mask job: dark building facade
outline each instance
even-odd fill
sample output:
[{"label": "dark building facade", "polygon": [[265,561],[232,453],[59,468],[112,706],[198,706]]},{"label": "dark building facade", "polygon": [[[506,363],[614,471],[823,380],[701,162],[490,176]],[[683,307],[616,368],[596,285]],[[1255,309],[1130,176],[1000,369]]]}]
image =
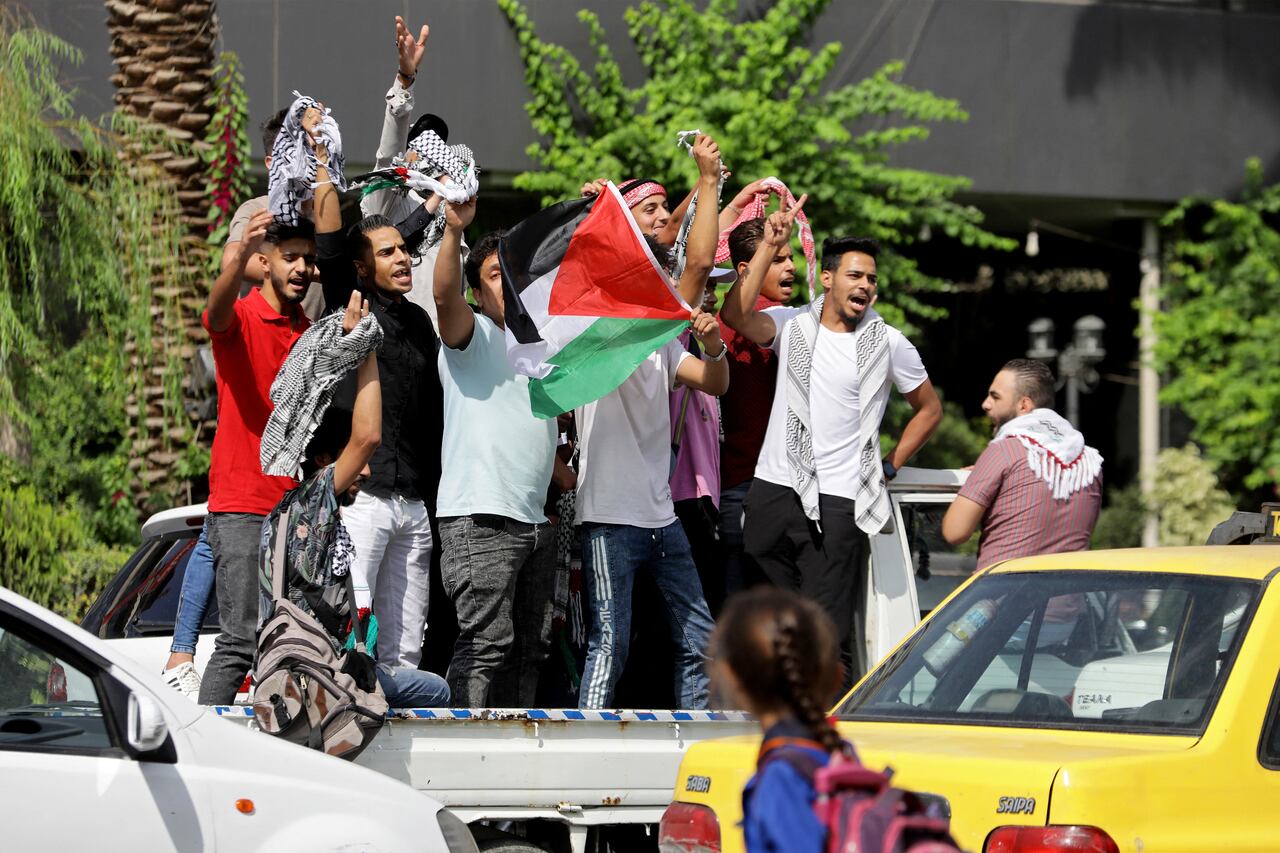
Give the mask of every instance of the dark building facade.
[{"label": "dark building facade", "polygon": [[[974,185],[963,199],[983,210],[992,229],[1023,241],[1035,229],[1039,253],[972,254],[937,238],[911,247],[927,270],[956,281],[955,292],[938,297],[951,314],[919,337],[937,384],[973,415],[998,364],[1025,353],[1028,321],[1046,315],[1058,323],[1060,345],[1078,317],[1093,313],[1108,322],[1099,388],[1082,402],[1082,427],[1107,458],[1111,483],[1127,481],[1138,467],[1137,310],[1144,226],[1186,195],[1235,196],[1241,187],[1246,157],[1258,157],[1273,181],[1280,165],[1280,1],[1252,0],[833,0],[813,29],[815,42],[842,41],[834,83],[856,81],[894,59],[905,62],[904,82],[957,100],[970,114],[969,122],[935,127],[929,140],[901,149],[898,164],[970,177]],[[528,97],[515,38],[492,0],[218,0],[222,45],[243,59],[254,123],[290,101],[295,87],[323,99],[341,118],[348,161],[355,170],[371,161],[381,124],[382,98],[394,75],[393,17],[402,14],[414,29],[430,14],[431,39],[416,89],[417,107],[444,115],[455,138],[470,143],[500,204],[492,205],[512,222],[535,204],[508,189],[513,175],[532,166],[523,151],[533,137],[522,106]],[[26,0],[38,20],[85,51],[85,62],[66,76],[80,88],[79,107],[92,116],[111,109],[110,66],[103,4],[86,0]],[[621,17],[628,0],[527,0],[539,34],[587,56],[586,30],[575,20],[584,5],[599,13],[626,74],[640,69]],[[742,15],[756,15],[768,0],[741,0]],[[839,224],[818,222],[819,238]]]}]

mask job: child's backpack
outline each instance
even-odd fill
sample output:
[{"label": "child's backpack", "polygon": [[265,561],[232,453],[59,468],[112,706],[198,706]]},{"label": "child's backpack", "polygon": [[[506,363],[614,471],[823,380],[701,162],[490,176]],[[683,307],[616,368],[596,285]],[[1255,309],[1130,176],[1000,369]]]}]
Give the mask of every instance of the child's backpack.
[{"label": "child's backpack", "polygon": [[[935,802],[926,803],[918,794],[890,786],[892,770],[877,772],[862,766],[850,746],[848,755],[833,755],[825,766],[810,749],[800,749],[786,743],[773,745],[764,744],[765,763],[772,760],[784,761],[813,782],[817,794],[813,811],[827,830],[826,853],[961,853],[949,830],[949,819]],[[811,742],[812,749],[822,749],[818,743]]]},{"label": "child's backpack", "polygon": [[[318,620],[285,596],[286,542],[282,528],[288,512],[281,514],[272,561],[272,611],[259,636],[254,668],[254,714],[260,728],[266,732],[351,761],[370,743],[383,726],[389,705],[376,677],[375,664],[365,649],[365,623],[353,617],[354,648],[340,648]],[[354,592],[349,571],[346,579],[348,608],[354,607]]]}]

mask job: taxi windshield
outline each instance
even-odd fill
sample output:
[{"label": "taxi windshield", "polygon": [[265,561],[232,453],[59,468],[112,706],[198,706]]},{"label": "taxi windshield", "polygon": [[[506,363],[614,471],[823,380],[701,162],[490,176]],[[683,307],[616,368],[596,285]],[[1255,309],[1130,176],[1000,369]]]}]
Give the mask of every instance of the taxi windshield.
[{"label": "taxi windshield", "polygon": [[945,606],[841,704],[836,713],[843,719],[1191,734],[1202,733],[1247,627],[1261,588],[1259,581],[1153,572],[1055,571],[989,574],[978,579]]}]

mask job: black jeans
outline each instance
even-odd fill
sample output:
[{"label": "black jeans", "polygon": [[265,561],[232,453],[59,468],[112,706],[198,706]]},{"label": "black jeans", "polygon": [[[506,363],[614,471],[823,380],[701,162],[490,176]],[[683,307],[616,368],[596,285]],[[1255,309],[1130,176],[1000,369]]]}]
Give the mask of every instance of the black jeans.
[{"label": "black jeans", "polygon": [[206,520],[208,541],[214,556],[215,586],[220,615],[221,631],[216,640],[215,650],[203,676],[199,700],[202,705],[227,705],[233,703],[244,678],[251,668],[255,657],[261,591],[258,576],[260,543],[264,516],[245,513],[210,513]]},{"label": "black jeans", "polygon": [[745,555],[772,584],[797,591],[821,605],[832,618],[841,642],[841,657],[844,668],[844,687],[850,686],[865,670],[865,628],[863,614],[870,551],[868,535],[857,527],[853,500],[825,494],[819,496],[821,530],[805,516],[799,497],[792,489],[757,479],[753,482],[744,505],[745,519],[743,538]]}]

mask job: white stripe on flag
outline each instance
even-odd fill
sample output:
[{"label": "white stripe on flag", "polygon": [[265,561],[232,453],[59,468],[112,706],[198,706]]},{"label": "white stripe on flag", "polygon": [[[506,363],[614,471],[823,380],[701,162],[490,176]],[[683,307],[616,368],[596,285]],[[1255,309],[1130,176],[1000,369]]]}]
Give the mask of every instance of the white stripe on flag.
[{"label": "white stripe on flag", "polygon": [[554,370],[554,365],[548,363],[561,349],[584,332],[600,318],[591,316],[550,316],[549,311],[549,302],[553,284],[559,269],[559,265],[534,281],[520,293],[521,303],[538,329],[543,341],[527,344],[518,342],[510,331],[506,331],[507,353],[508,361],[515,371],[535,379],[544,379]]}]

